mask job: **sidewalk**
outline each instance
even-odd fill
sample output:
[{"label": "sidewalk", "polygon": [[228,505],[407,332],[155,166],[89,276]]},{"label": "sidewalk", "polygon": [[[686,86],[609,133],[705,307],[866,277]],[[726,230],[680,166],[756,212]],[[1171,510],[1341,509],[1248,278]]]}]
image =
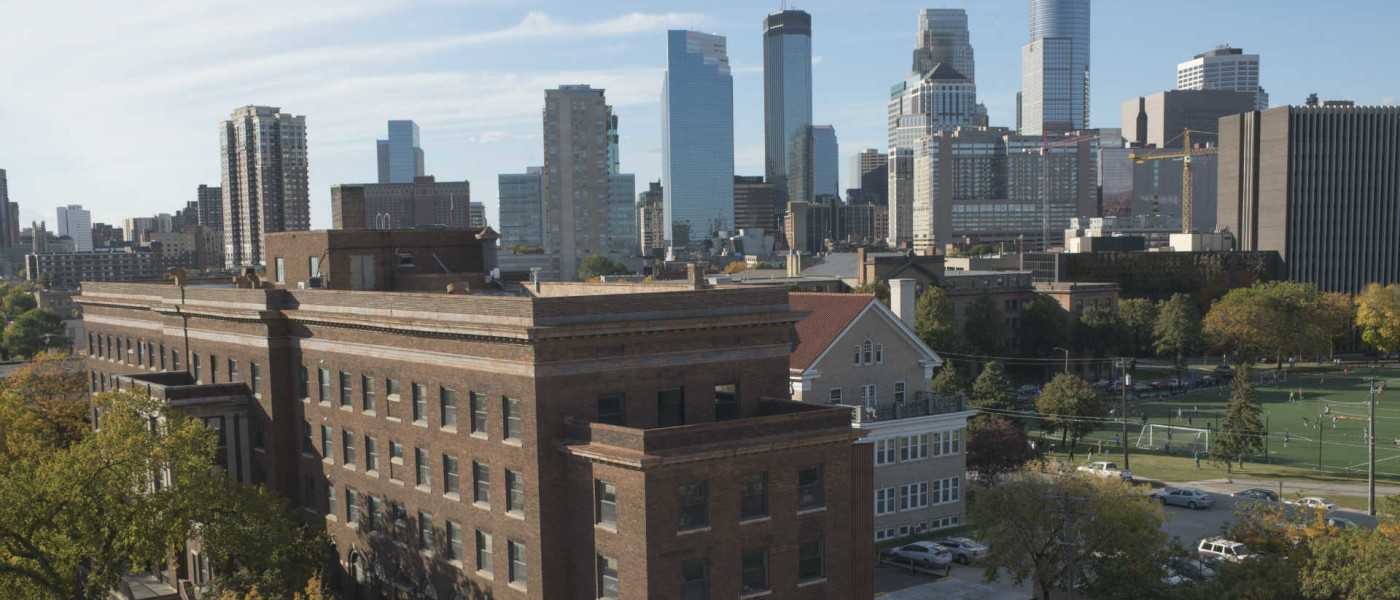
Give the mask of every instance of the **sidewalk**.
[{"label": "sidewalk", "polygon": [[[1345,496],[1366,496],[1369,492],[1367,484],[1286,481],[1282,482],[1283,497],[1290,497],[1295,494],[1324,496],[1330,494]],[[1196,487],[1209,492],[1229,494],[1252,488],[1260,488],[1278,492],[1280,480],[1269,480],[1234,478],[1232,479],[1214,479],[1186,482],[1179,485],[1168,483],[1174,487]],[[1376,485],[1377,497],[1400,494],[1400,486],[1390,485]]]}]

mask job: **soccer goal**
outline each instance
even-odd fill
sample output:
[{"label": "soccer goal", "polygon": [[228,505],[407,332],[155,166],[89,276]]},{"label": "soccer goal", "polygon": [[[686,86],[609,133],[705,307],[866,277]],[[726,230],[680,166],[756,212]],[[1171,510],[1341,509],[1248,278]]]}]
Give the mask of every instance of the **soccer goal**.
[{"label": "soccer goal", "polygon": [[1176,454],[1192,454],[1198,452],[1202,454],[1208,454],[1210,450],[1211,431],[1207,429],[1159,424],[1148,424],[1142,428],[1136,447],[1142,449],[1161,451]]}]

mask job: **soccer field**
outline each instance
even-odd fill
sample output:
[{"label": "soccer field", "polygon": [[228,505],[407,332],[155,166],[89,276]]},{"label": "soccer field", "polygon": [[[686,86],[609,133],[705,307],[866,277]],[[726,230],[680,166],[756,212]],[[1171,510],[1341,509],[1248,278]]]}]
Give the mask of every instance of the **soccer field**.
[{"label": "soccer field", "polygon": [[[1365,475],[1367,455],[1365,436],[1370,369],[1347,373],[1311,374],[1292,377],[1275,385],[1256,385],[1267,426],[1267,461],[1309,469],[1322,465],[1325,471]],[[1148,423],[1196,428],[1218,427],[1224,415],[1230,387],[1195,390],[1158,400],[1155,394],[1144,394],[1129,406],[1128,442],[1137,452],[1145,412]],[[1392,389],[1376,396],[1376,468],[1378,476],[1400,478],[1400,390]],[[1094,447],[1102,439],[1108,449],[1122,430],[1115,422],[1081,440]],[[1196,434],[1174,431],[1172,449],[1175,454],[1191,456]],[[1375,377],[1400,379],[1400,371],[1386,369],[1374,372]],[[1162,448],[1162,429],[1154,431],[1155,446]],[[1265,452],[1246,460],[1265,461]],[[1116,400],[1108,406],[1117,408]]]}]

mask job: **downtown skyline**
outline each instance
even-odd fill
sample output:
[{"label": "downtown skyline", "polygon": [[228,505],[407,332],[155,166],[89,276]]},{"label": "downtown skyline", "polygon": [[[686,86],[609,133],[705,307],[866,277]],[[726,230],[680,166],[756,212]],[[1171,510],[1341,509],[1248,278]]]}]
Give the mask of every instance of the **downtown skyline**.
[{"label": "downtown skyline", "polygon": [[[0,67],[0,77],[34,82],[0,99],[0,168],[8,169],[11,199],[21,205],[21,222],[52,219],[55,207],[79,202],[93,211],[94,222],[118,223],[123,216],[172,211],[193,198],[197,184],[218,185],[217,123],[236,105],[271,105],[307,117],[312,228],[330,225],[329,192],[331,184],[374,180],[376,155],[368,149],[390,119],[414,119],[439,180],[470,180],[495,223],[495,178],[543,161],[538,116],[548,87],[585,83],[605,90],[621,118],[623,170],[636,174],[639,188],[661,176],[659,91],[666,62],[666,29],[692,29],[726,36],[734,74],[735,174],[763,174],[762,20],[769,9],[735,4],[696,5],[618,5],[603,15],[562,4],[296,4],[278,23],[244,23],[241,35],[196,48],[190,27],[216,16],[199,8],[160,14],[161,4],[137,4],[120,19],[90,13],[74,22],[67,36],[88,35],[87,42],[64,50],[36,37],[66,11],[39,7],[4,7],[0,23],[30,22],[26,31],[0,30],[36,52],[67,52],[74,58],[41,79],[22,58]],[[1119,104],[1126,99],[1173,88],[1176,64],[1227,42],[1262,56],[1261,79],[1276,105],[1301,103],[1308,92],[1370,105],[1396,101],[1398,81],[1324,64],[1324,57],[1288,46],[1288,28],[1314,28],[1331,20],[1350,22],[1347,52],[1379,51],[1379,37],[1364,34],[1389,7],[1377,4],[1360,20],[1354,12],[1311,8],[1264,12],[1264,4],[1211,9],[1219,19],[1202,25],[1190,5],[1150,15],[1162,30],[1182,25],[1148,50],[1127,26],[1146,14],[1139,8],[1099,2],[1093,12],[1093,127],[1116,127]],[[884,150],[887,86],[905,75],[922,5],[858,7],[816,3],[801,7],[813,20],[813,123],[832,124],[841,136],[841,162],[867,146]],[[977,59],[978,100],[987,105],[992,125],[1012,126],[1029,3],[1023,0],[965,6]],[[150,34],[119,42],[107,54],[126,61],[122,69],[100,73],[102,38],[139,27]],[[66,190],[104,189],[101,200],[75,196]],[[81,80],[93,91],[66,90],[62,80]],[[65,181],[77,185],[47,186],[44,181]],[[288,28],[301,28],[303,35],[287,37]],[[1288,77],[1309,71],[1311,80]],[[842,172],[841,190],[852,187]]]}]

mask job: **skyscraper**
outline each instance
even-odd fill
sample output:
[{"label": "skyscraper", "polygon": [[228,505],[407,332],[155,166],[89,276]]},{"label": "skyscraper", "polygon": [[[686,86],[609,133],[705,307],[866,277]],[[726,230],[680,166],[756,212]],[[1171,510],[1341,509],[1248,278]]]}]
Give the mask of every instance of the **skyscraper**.
[{"label": "skyscraper", "polygon": [[611,142],[611,132],[615,131],[612,108],[607,105],[603,90],[584,85],[563,85],[556,89],[547,90],[543,112],[544,138],[544,182],[545,248],[553,263],[555,273],[564,280],[576,280],[579,263],[591,254],[608,254],[612,216],[610,151],[616,146]]},{"label": "skyscraper", "polygon": [[1022,87],[1020,107],[1021,134],[1036,136],[1085,129],[1089,128],[1090,68],[1090,0],[1030,0],[1030,41],[1022,47]]},{"label": "skyscraper", "polygon": [[779,198],[789,201],[807,202],[814,198],[811,141],[812,109],[811,19],[808,13],[798,10],[785,10],[767,15],[764,24],[765,177],[774,185]]},{"label": "skyscraper", "polygon": [[14,247],[20,245],[19,234],[18,209],[17,203],[11,202],[8,195],[7,178],[5,169],[0,169],[0,248]]},{"label": "skyscraper", "polygon": [[1259,84],[1259,54],[1244,54],[1241,48],[1232,48],[1227,45],[1196,56],[1191,60],[1177,64],[1177,90],[1213,90],[1243,92],[1255,94],[1255,110],[1263,110],[1268,108],[1269,99],[1266,91]]},{"label": "skyscraper", "polygon": [[964,9],[922,9],[920,13],[917,45],[913,53],[912,72],[928,73],[940,64],[946,64],[956,70],[970,81],[975,83],[974,53],[970,41],[967,16]]},{"label": "skyscraper", "polygon": [[834,128],[830,125],[820,125],[812,127],[813,141],[813,174],[814,196],[829,196],[840,198],[839,181],[839,150],[837,137]]},{"label": "skyscraper", "polygon": [[216,186],[212,187],[202,184],[197,189],[198,224],[209,229],[222,230],[224,226],[222,200],[222,189]]},{"label": "skyscraper", "polygon": [[280,107],[246,106],[234,110],[230,119],[220,124],[225,254],[226,265],[230,268],[264,263],[264,233],[307,230],[310,224],[309,209],[308,164],[305,117],[281,113]]},{"label": "skyscraper", "polygon": [[868,148],[857,154],[851,156],[848,188],[862,191],[861,196],[871,204],[888,205],[888,155],[880,152],[873,148]]},{"label": "skyscraper", "polygon": [[489,222],[486,216],[486,211],[484,203],[476,202],[470,202],[469,209],[469,226],[473,228],[484,228],[489,226]]},{"label": "skyscraper", "polygon": [[58,235],[67,236],[73,240],[75,252],[89,252],[93,251],[91,212],[83,209],[81,205],[58,206],[57,212]]},{"label": "skyscraper", "polygon": [[525,174],[498,174],[498,215],[501,239],[502,248],[520,247],[537,248],[544,246],[543,187],[543,167],[528,167]]},{"label": "skyscraper", "polygon": [[419,142],[419,128],[413,120],[389,120],[388,125],[389,138],[385,140],[377,140],[378,176],[378,183],[413,183],[414,177],[425,176],[424,155]]},{"label": "skyscraper", "polygon": [[[708,239],[716,230],[733,230],[734,220],[733,175],[734,169],[733,81],[728,62],[725,37],[691,31],[673,30],[668,32],[668,67],[664,78],[661,99],[662,123],[662,189],[664,210],[668,224],[664,233],[672,245],[680,247]],[[689,239],[676,239],[676,224],[683,224]]]},{"label": "skyscraper", "polygon": [[608,249],[611,253],[621,256],[633,256],[637,254],[640,246],[640,238],[638,233],[635,210],[636,187],[634,174],[609,174],[608,181],[608,190],[609,216]]}]

